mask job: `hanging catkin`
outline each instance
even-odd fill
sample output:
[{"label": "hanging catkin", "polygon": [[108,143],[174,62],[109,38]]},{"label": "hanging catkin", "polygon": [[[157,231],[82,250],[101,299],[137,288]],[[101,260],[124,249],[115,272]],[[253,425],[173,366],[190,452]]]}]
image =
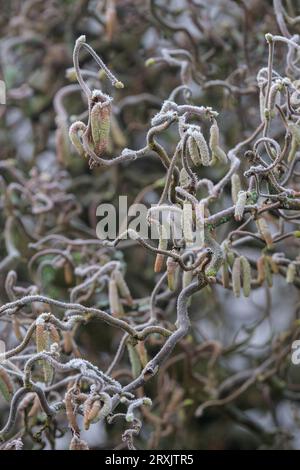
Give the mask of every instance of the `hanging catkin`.
[{"label": "hanging catkin", "polygon": [[167,274],[168,286],[170,290],[174,290],[175,288],[175,278],[177,267],[177,263],[172,257],[168,257],[167,260]]},{"label": "hanging catkin", "polygon": [[241,183],[239,175],[236,173],[234,173],[231,178],[231,194],[233,203],[236,204],[238,199],[238,195],[241,190]]},{"label": "hanging catkin", "polygon": [[[101,99],[105,98],[107,100],[104,102],[99,102],[92,104],[91,111],[91,129],[94,147],[95,153],[100,156],[107,147],[109,138],[110,128],[110,120],[111,110],[110,97],[101,93],[99,97]],[[97,99],[97,96],[93,96],[94,99]]]},{"label": "hanging catkin", "polygon": [[[161,272],[163,265],[165,257],[165,255],[158,253],[156,256],[154,267],[154,272],[159,273],[157,272]],[[168,244],[168,240],[161,235],[159,240],[158,249],[163,250],[167,250]]]},{"label": "hanging catkin", "polygon": [[240,191],[238,194],[238,198],[235,207],[235,211],[234,216],[236,221],[241,221],[243,217],[245,207],[247,199],[247,192],[245,191]]},{"label": "hanging catkin", "polygon": [[111,314],[116,317],[123,316],[124,312],[123,309],[122,304],[121,304],[116,282],[112,277],[109,281],[109,303]]},{"label": "hanging catkin", "polygon": [[222,265],[221,272],[222,284],[224,288],[229,288],[229,272],[227,259],[225,258]]},{"label": "hanging catkin", "polygon": [[241,285],[241,261],[239,257],[235,259],[232,270],[232,286],[235,297],[240,297]]},{"label": "hanging catkin", "polygon": [[69,136],[71,141],[73,145],[76,149],[79,155],[83,157],[86,157],[86,153],[82,144],[81,138],[83,134],[84,134],[86,130],[86,126],[83,122],[79,121],[75,121],[70,127],[69,132]]},{"label": "hanging catkin", "polygon": [[200,129],[190,131],[190,134],[187,141],[189,152],[191,159],[195,166],[200,166],[201,164],[204,166],[209,166],[210,162],[209,149],[207,145],[206,141]]},{"label": "hanging catkin", "polygon": [[242,256],[240,258],[241,266],[241,270],[243,285],[243,292],[245,297],[249,297],[251,289],[251,269],[250,264],[246,257]]},{"label": "hanging catkin", "polygon": [[187,202],[183,203],[182,222],[183,234],[187,247],[193,245],[193,212],[191,203]]},{"label": "hanging catkin", "polygon": [[136,350],[135,346],[134,346],[129,342],[128,341],[127,346],[128,352],[133,378],[137,378],[139,375],[142,369],[141,361],[139,355]]},{"label": "hanging catkin", "polygon": [[226,164],[228,160],[227,157],[226,153],[224,152],[220,146],[219,141],[219,129],[218,124],[216,120],[214,120],[212,126],[211,124],[210,133],[210,137],[209,144],[212,154],[213,164],[217,159],[221,164]]},{"label": "hanging catkin", "polygon": [[84,427],[87,431],[92,423],[97,421],[99,416],[99,413],[101,409],[101,404],[100,400],[96,399],[92,399],[90,402],[88,398],[84,405]]}]

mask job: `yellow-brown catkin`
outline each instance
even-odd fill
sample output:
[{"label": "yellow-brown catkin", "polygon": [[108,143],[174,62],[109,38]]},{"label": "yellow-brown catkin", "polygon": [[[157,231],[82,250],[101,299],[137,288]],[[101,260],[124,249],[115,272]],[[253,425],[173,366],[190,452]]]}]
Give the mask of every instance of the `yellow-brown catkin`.
[{"label": "yellow-brown catkin", "polygon": [[236,258],[233,265],[232,272],[232,282],[233,292],[235,296],[236,297],[240,297],[241,285],[241,262],[240,258]]},{"label": "yellow-brown catkin", "polygon": [[79,429],[73,407],[72,394],[72,390],[68,390],[65,395],[65,401],[66,413],[69,424],[71,428],[75,433],[79,434]]},{"label": "yellow-brown catkin", "polygon": [[97,421],[98,419],[101,408],[101,404],[100,400],[94,400],[90,407],[89,408],[86,418],[87,419],[84,419],[85,424],[85,428],[86,430],[89,429],[90,424]]},{"label": "yellow-brown catkin", "polygon": [[[154,267],[154,272],[156,273],[161,272],[163,265],[165,257],[165,255],[158,253],[156,256]],[[168,241],[167,238],[163,238],[162,235],[159,240],[159,242],[158,249],[163,250],[167,250],[168,245]]]},{"label": "yellow-brown catkin", "polygon": [[63,348],[65,353],[70,355],[73,350],[73,335],[71,331],[64,331],[62,332],[63,340]]},{"label": "yellow-brown catkin", "polygon": [[107,39],[110,43],[112,41],[117,29],[118,22],[117,17],[117,13],[116,9],[115,2],[114,0],[108,0],[106,3],[105,19],[106,33]]},{"label": "yellow-brown catkin", "polygon": [[38,321],[36,325],[36,342],[37,352],[41,352],[47,349],[47,337],[46,332],[45,325],[44,321]]},{"label": "yellow-brown catkin", "polygon": [[87,430],[89,429],[90,423],[88,417],[92,408],[93,403],[92,399],[93,398],[89,396],[84,403],[83,408],[83,419],[84,429]]},{"label": "yellow-brown catkin", "polygon": [[257,265],[257,283],[260,285],[264,282],[265,278],[265,263],[264,256],[260,256],[262,257],[259,257],[256,263]]}]

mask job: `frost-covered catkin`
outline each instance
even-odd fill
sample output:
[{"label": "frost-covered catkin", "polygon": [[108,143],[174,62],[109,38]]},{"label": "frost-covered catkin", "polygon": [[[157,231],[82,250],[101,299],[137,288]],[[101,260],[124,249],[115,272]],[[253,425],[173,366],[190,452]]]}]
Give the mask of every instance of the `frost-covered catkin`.
[{"label": "frost-covered catkin", "polygon": [[185,202],[183,205],[182,222],[183,234],[187,247],[193,245],[193,213],[192,206],[189,202]]},{"label": "frost-covered catkin", "polygon": [[86,153],[83,147],[80,137],[84,134],[86,130],[86,126],[83,122],[79,121],[75,121],[70,127],[69,132],[69,137],[73,145],[76,149],[78,153],[81,157],[85,157]]},{"label": "frost-covered catkin", "polygon": [[129,305],[133,305],[133,300],[130,291],[122,273],[118,270],[115,270],[113,274],[114,280],[116,281],[117,287],[120,293],[121,297],[122,297],[126,300]]},{"label": "frost-covered catkin", "polygon": [[251,289],[251,269],[250,264],[246,257],[242,256],[243,257],[240,257],[241,266],[241,270],[243,285],[243,292],[245,297],[249,297]]},{"label": "frost-covered catkin", "polygon": [[236,204],[238,199],[239,192],[241,191],[241,181],[239,175],[236,173],[234,173],[231,178],[231,194],[233,203]]},{"label": "frost-covered catkin", "polygon": [[180,181],[180,185],[181,187],[185,187],[189,185],[190,181],[190,178],[185,168],[182,168],[180,172],[179,181]]},{"label": "frost-covered catkin", "polygon": [[[95,153],[100,156],[107,147],[109,139],[110,127],[111,103],[110,105],[111,98],[108,96],[101,93],[100,98],[105,97],[106,101],[104,102],[98,102],[92,106],[91,111],[91,129]],[[95,95],[93,99],[97,99],[97,95]]]},{"label": "frost-covered catkin", "polygon": [[273,244],[272,234],[271,233],[267,222],[265,218],[263,217],[261,217],[256,220],[256,224],[260,234],[265,241],[267,245],[268,248],[271,248]]},{"label": "frost-covered catkin", "polygon": [[235,211],[234,216],[236,221],[241,221],[243,217],[245,207],[247,199],[247,192],[245,191],[240,191],[238,194],[238,198],[235,207]]},{"label": "frost-covered catkin", "polygon": [[241,262],[240,258],[236,258],[233,265],[232,272],[232,282],[233,292],[235,296],[236,297],[240,297],[241,285]]},{"label": "frost-covered catkin", "polygon": [[260,114],[260,118],[262,122],[265,120],[265,98],[264,93],[262,88],[260,86],[259,99],[259,104]]},{"label": "frost-covered catkin", "polygon": [[99,411],[100,413],[101,405],[100,400],[91,400],[87,399],[84,405],[84,426],[85,430],[88,430],[91,424],[94,422],[98,421]]},{"label": "frost-covered catkin", "polygon": [[0,368],[0,392],[4,399],[9,403],[13,395],[13,384],[8,373],[7,372],[1,365]]},{"label": "frost-covered catkin", "polygon": [[273,83],[270,90],[268,106],[268,115],[271,119],[272,118],[275,116],[275,105],[280,103],[280,98],[279,91],[280,85],[278,82],[274,82],[276,83]]},{"label": "frost-covered catkin", "polygon": [[188,140],[188,146],[189,152],[191,159],[195,166],[203,165],[204,166],[209,166],[210,162],[209,149],[205,139],[200,129],[191,131]]},{"label": "frost-covered catkin", "polygon": [[194,139],[198,148],[201,157],[201,161],[203,166],[209,166],[210,162],[209,149],[205,139],[201,131],[200,130],[196,130],[192,132],[192,136]]},{"label": "frost-covered catkin", "polygon": [[[36,342],[37,352],[47,351],[50,345],[50,336],[49,332],[46,328],[44,320],[38,319],[36,323]],[[45,383],[51,382],[53,375],[53,370],[51,365],[45,360],[40,360],[42,361],[38,361],[43,370],[44,379]]]},{"label": "frost-covered catkin", "polygon": [[65,405],[67,418],[71,429],[76,433],[79,434],[79,429],[74,411],[73,406],[72,394],[71,390],[68,390],[65,395]]},{"label": "frost-covered catkin", "polygon": [[192,161],[195,166],[200,166],[202,163],[201,156],[194,138],[190,135],[188,138],[187,142],[189,153],[190,156]]},{"label": "frost-covered catkin", "polygon": [[216,120],[214,120],[212,126],[211,124],[210,133],[210,137],[209,144],[212,154],[212,159],[213,159],[212,163],[215,163],[216,160],[223,164],[227,164],[227,156],[220,146],[219,141],[220,136],[219,133],[219,129],[218,124]]},{"label": "frost-covered catkin", "polygon": [[43,320],[38,319],[36,323],[36,342],[37,352],[43,352],[41,351],[47,350],[48,343],[47,342],[47,336],[46,332],[45,323]]},{"label": "frost-covered catkin", "polygon": [[294,263],[290,263],[288,266],[286,274],[286,282],[291,284],[294,283],[297,272],[296,268],[296,264]]},{"label": "frost-covered catkin", "polygon": [[99,395],[99,397],[102,403],[101,409],[98,418],[99,420],[102,419],[106,418],[111,412],[112,410],[112,400],[109,394],[105,392],[101,392]]}]

